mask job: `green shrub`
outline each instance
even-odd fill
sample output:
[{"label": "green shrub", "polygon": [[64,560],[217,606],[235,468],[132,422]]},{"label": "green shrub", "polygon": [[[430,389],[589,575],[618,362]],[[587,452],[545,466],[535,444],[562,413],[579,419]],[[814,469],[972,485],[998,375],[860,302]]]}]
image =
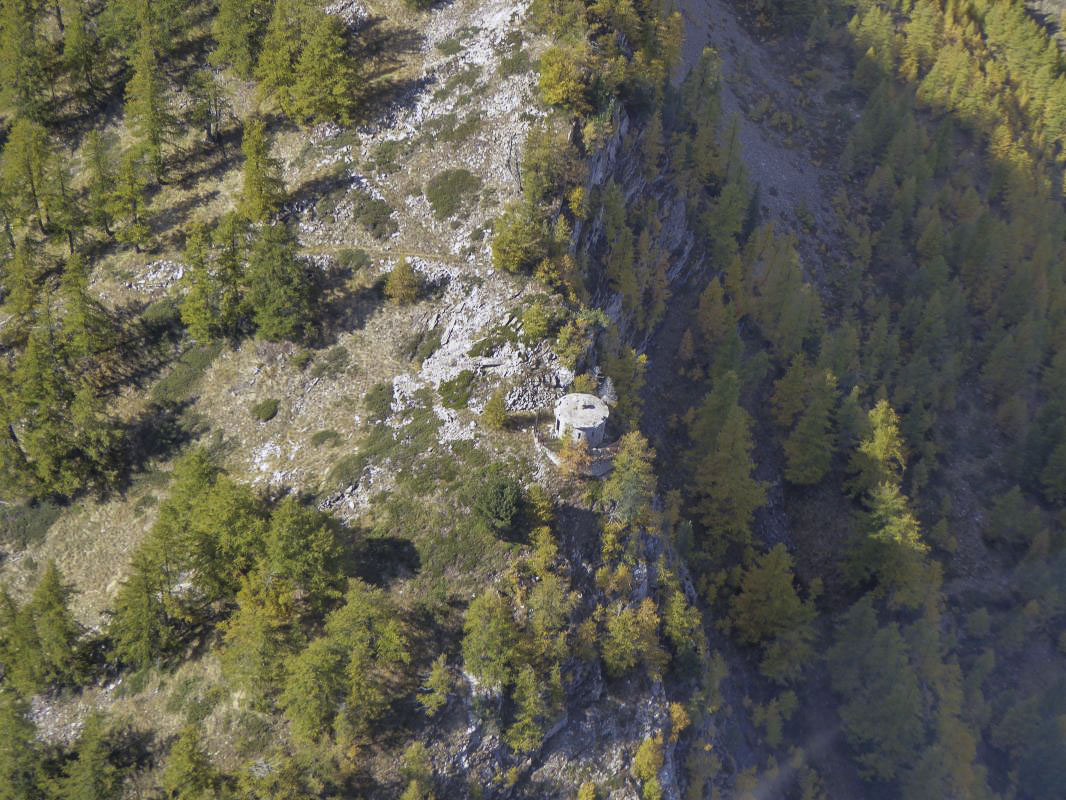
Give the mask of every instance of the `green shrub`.
[{"label": "green shrub", "polygon": [[399,168],[398,158],[406,148],[406,142],[401,140],[381,141],[374,149],[370,156],[370,161],[373,168],[382,173],[389,174]]},{"label": "green shrub", "polygon": [[299,348],[291,357],[290,362],[296,369],[303,371],[314,360],[314,354],[309,348]]},{"label": "green shrub", "polygon": [[528,345],[547,339],[557,325],[557,316],[553,310],[538,300],[529,306],[521,316],[523,342]]},{"label": "green shrub", "polygon": [[472,370],[463,370],[454,379],[440,383],[439,391],[443,405],[448,408],[461,409],[466,407],[470,397],[475,374]]},{"label": "green shrub", "polygon": [[271,420],[277,415],[279,408],[279,403],[278,399],[271,398],[262,401],[252,406],[251,411],[253,417],[261,422],[266,422]]},{"label": "green shrub", "polygon": [[339,444],[341,440],[341,436],[337,431],[330,429],[325,429],[316,432],[311,438],[311,444],[315,447],[319,447],[326,445],[333,447]]},{"label": "green shrub", "polygon": [[545,104],[562,108],[573,113],[583,113],[589,109],[582,54],[573,48],[555,46],[545,51],[540,60],[540,69],[539,90],[541,99]]},{"label": "green shrub", "polygon": [[526,207],[518,205],[510,208],[495,222],[492,246],[493,265],[498,269],[513,273],[530,270],[547,254],[543,232]]},{"label": "green shrub", "polygon": [[516,479],[500,464],[492,464],[473,477],[470,486],[470,502],[472,509],[479,520],[495,534],[502,535],[511,532],[521,510],[522,490]]},{"label": "green shrub", "polygon": [[62,507],[48,500],[32,504],[8,505],[0,505],[0,542],[14,549],[23,549],[33,543],[42,541],[50,528],[62,513]]},{"label": "green shrub", "polygon": [[350,270],[356,272],[369,266],[371,262],[369,254],[364,250],[360,248],[345,248],[338,251],[336,255],[337,261],[340,266]]},{"label": "green shrub", "polygon": [[414,362],[420,367],[424,361],[430,357],[440,347],[442,331],[438,326],[430,330],[419,331],[406,338],[400,350],[402,357]]},{"label": "green shrub", "polygon": [[350,355],[349,351],[342,345],[338,345],[325,352],[312,369],[312,376],[318,378],[335,377],[341,373],[349,363]]},{"label": "green shrub", "polygon": [[151,399],[157,403],[176,403],[188,398],[208,368],[224,347],[222,342],[195,346],[186,351],[177,361],[171,371],[154,385],[151,392]]},{"label": "green shrub", "polygon": [[387,203],[374,197],[365,191],[355,190],[353,194],[353,214],[356,220],[366,228],[375,238],[384,239],[392,235],[398,230],[398,226],[393,217],[393,211]]},{"label": "green shrub", "polygon": [[387,277],[384,290],[387,297],[394,302],[402,305],[413,303],[419,299],[423,288],[421,279],[416,272],[408,259],[403,259],[392,270]]},{"label": "green shrub", "polygon": [[364,405],[367,411],[369,419],[379,421],[384,419],[389,415],[394,396],[393,386],[392,382],[382,382],[375,385],[368,390],[364,398]]},{"label": "green shrub", "polygon": [[458,89],[462,87],[469,89],[473,88],[481,74],[482,70],[480,66],[474,65],[470,65],[465,68],[448,79],[443,85],[434,95],[435,100],[440,101],[445,99],[450,96]]},{"label": "green shrub", "polygon": [[481,188],[482,180],[465,168],[442,170],[425,185],[425,195],[430,204],[437,219],[443,220],[456,215],[470,206],[473,195]]},{"label": "green shrub", "polygon": [[367,457],[361,453],[353,453],[342,458],[333,465],[327,474],[326,480],[327,490],[342,489],[359,484],[363,471],[367,463]]},{"label": "green shrub", "polygon": [[463,48],[460,37],[454,36],[443,40],[437,45],[437,49],[445,56],[453,56],[459,53]]}]

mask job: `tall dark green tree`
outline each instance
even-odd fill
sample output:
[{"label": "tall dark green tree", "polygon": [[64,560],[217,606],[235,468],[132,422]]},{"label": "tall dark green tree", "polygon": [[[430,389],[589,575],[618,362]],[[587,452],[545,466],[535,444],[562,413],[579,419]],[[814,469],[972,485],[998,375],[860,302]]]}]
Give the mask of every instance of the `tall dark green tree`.
[{"label": "tall dark green tree", "polygon": [[282,192],[282,187],[277,162],[271,158],[264,123],[259,117],[246,122],[242,144],[245,160],[243,168],[243,187],[239,205],[240,213],[251,222],[265,222],[278,205]]},{"label": "tall dark green tree", "polygon": [[313,322],[313,307],[314,285],[308,270],[296,255],[295,241],[285,225],[265,227],[254,245],[248,265],[247,276],[248,289],[247,299],[252,312],[257,335],[269,341],[291,340],[298,341],[310,334]]},{"label": "tall dark green tree", "polygon": [[211,29],[217,45],[211,55],[212,63],[228,65],[242,78],[250,79],[258,57],[260,45],[269,19],[270,3],[259,0],[221,0]]},{"label": "tall dark green tree", "polygon": [[94,711],[87,716],[75,748],[75,758],[67,764],[60,783],[63,800],[110,800],[121,796],[121,774],[111,759],[111,749],[108,742],[106,720],[100,712]]},{"label": "tall dark green tree", "polygon": [[296,66],[295,81],[292,91],[294,115],[305,122],[334,121],[345,125],[350,123],[358,105],[358,70],[348,50],[348,42],[343,22],[337,16],[320,12],[310,30]]},{"label": "tall dark green tree", "polygon": [[139,149],[143,153],[148,170],[156,181],[162,180],[165,168],[164,147],[169,140],[174,123],[167,106],[166,93],[155,45],[149,29],[141,32],[132,66],[133,74],[125,89],[125,109],[128,125],[134,134]]}]

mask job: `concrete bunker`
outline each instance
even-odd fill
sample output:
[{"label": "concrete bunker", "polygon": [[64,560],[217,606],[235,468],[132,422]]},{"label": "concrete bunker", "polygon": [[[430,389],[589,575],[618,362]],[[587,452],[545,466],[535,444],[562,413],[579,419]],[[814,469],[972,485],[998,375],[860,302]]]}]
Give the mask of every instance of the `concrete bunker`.
[{"label": "concrete bunker", "polygon": [[600,447],[603,441],[609,409],[606,403],[595,395],[583,393],[572,393],[564,396],[556,402],[554,411],[555,417],[554,435],[558,438],[563,438],[568,433],[574,442],[585,442],[589,448]]}]

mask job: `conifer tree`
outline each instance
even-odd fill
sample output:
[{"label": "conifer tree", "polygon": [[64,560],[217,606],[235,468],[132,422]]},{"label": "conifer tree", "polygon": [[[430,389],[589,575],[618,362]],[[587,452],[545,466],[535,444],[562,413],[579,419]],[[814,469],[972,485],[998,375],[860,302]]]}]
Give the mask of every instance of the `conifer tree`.
[{"label": "conifer tree", "polygon": [[34,620],[43,665],[47,671],[41,678],[43,682],[73,682],[78,676],[78,660],[75,654],[80,629],[69,609],[70,588],[64,585],[62,576],[53,561],[49,561],[32,594],[28,609]]},{"label": "conifer tree", "polygon": [[3,281],[2,285],[6,295],[3,307],[4,312],[12,316],[3,333],[5,339],[13,343],[24,342],[32,325],[35,311],[38,305],[40,290],[39,280],[41,271],[38,265],[36,250],[29,239],[25,238],[18,241],[12,257],[4,266]]},{"label": "conifer tree", "polygon": [[869,436],[863,439],[850,461],[849,468],[854,475],[849,484],[852,493],[859,494],[869,492],[882,483],[897,485],[901,482],[906,463],[905,449],[899,426],[899,418],[886,399],[881,399],[869,413]]},{"label": "conifer tree", "polygon": [[0,53],[4,54],[0,62],[0,105],[13,109],[19,118],[40,120],[45,112],[42,91],[47,84],[43,49],[44,39],[36,30],[35,10],[34,5],[23,0],[3,0],[0,10]]},{"label": "conifer tree", "polygon": [[339,549],[335,530],[329,517],[314,509],[303,506],[293,497],[288,497],[274,509],[266,535],[266,548],[264,564],[270,576],[299,591],[312,608],[319,606],[337,594]]},{"label": "conifer tree", "polygon": [[283,112],[294,116],[294,99],[295,71],[303,39],[302,22],[298,0],[274,0],[273,8],[255,69],[255,77],[258,82],[258,92],[261,100],[273,96]]},{"label": "conifer tree", "polygon": [[466,669],[489,687],[499,688],[511,682],[514,672],[514,657],[519,635],[514,619],[510,601],[492,587],[474,599],[467,610],[464,625],[463,653]]},{"label": "conifer tree", "polygon": [[312,302],[314,289],[311,278],[302,262],[297,258],[293,236],[283,224],[264,228],[254,245],[247,269],[248,303],[251,308],[257,335],[269,341],[300,340],[309,335],[312,325],[313,311]]},{"label": "conifer tree", "polygon": [[346,125],[350,123],[358,106],[358,69],[349,51],[344,24],[336,15],[321,13],[313,23],[297,63],[293,91],[294,111],[296,116],[306,122],[334,121]]},{"label": "conifer tree", "polygon": [[217,288],[218,320],[222,333],[235,338],[240,332],[250,314],[249,301],[246,297],[245,255],[247,250],[247,224],[238,214],[232,212],[222,216],[212,235],[212,244],[219,250],[215,261],[213,278]]},{"label": "conifer tree", "polygon": [[[764,504],[766,497],[766,485],[750,476],[755,467],[751,457],[753,447],[750,434],[750,418],[745,410],[734,404],[727,412],[711,448],[699,462],[694,477],[693,491],[697,498],[696,506],[703,523],[714,537],[744,543],[749,540],[751,519],[756,509]],[[715,549],[721,546],[715,542]]]},{"label": "conifer tree", "polygon": [[34,725],[27,718],[27,705],[8,690],[0,687],[0,796],[7,800],[28,800],[42,795],[39,783],[41,758]]},{"label": "conifer tree", "polygon": [[91,98],[99,93],[98,78],[101,62],[102,49],[94,28],[88,24],[86,9],[82,0],[63,0],[59,3],[65,23],[62,31],[63,37],[62,62],[78,93]]},{"label": "conifer tree", "polygon": [[183,728],[168,754],[164,768],[160,777],[160,785],[169,800],[208,800],[217,796],[219,777],[202,745],[199,728],[195,725],[188,725]]},{"label": "conifer tree", "polygon": [[329,615],[326,625],[326,634],[346,655],[346,724],[358,734],[365,732],[369,723],[379,718],[388,707],[391,693],[388,678],[391,672],[409,662],[407,635],[395,607],[382,590],[372,587],[357,579],[351,579],[344,605]]},{"label": "conifer tree", "polygon": [[111,152],[102,134],[97,130],[89,131],[84,149],[84,159],[88,173],[87,222],[110,238],[113,234],[111,228],[113,221],[111,210],[113,206],[112,198],[116,188],[116,181]]},{"label": "conifer tree", "polygon": [[145,194],[147,186],[145,160],[138,147],[131,147],[123,153],[108,210],[109,215],[120,223],[116,238],[124,244],[132,244],[138,253],[149,242],[150,233],[146,218],[147,200]]},{"label": "conifer tree", "polygon": [[220,326],[218,304],[218,292],[208,266],[208,239],[206,229],[201,225],[194,225],[189,231],[186,238],[185,259],[186,266],[181,280],[187,291],[180,304],[181,318],[193,339],[204,344],[211,341],[218,335]]},{"label": "conifer tree", "polygon": [[401,259],[390,272],[385,282],[385,293],[388,298],[399,305],[405,305],[413,303],[418,300],[422,290],[422,281],[411,264],[409,259]]},{"label": "conifer tree", "polygon": [[403,755],[403,774],[407,784],[399,800],[434,800],[431,791],[433,776],[433,771],[427,748],[419,741],[414,741],[405,751]]},{"label": "conifer tree", "polygon": [[513,695],[516,708],[514,721],[506,733],[506,740],[512,749],[520,753],[531,753],[540,746],[543,736],[543,721],[547,713],[547,708],[536,673],[531,665],[525,663],[517,673]]},{"label": "conifer tree", "polygon": [[117,333],[113,320],[101,303],[92,297],[88,289],[89,276],[85,261],[80,253],[74,253],[66,262],[62,277],[61,288],[65,309],[63,324],[72,358],[77,362],[92,358],[113,348],[117,342]]},{"label": "conifer tree", "polygon": [[446,656],[442,653],[433,663],[429,676],[418,699],[428,716],[434,716],[448,701],[452,685],[452,679],[447,666]]},{"label": "conifer tree", "polygon": [[656,483],[653,468],[655,452],[649,445],[646,438],[637,430],[622,436],[614,461],[614,469],[603,487],[603,501],[611,507],[611,517],[628,526],[646,519],[651,511],[651,502],[656,490]]},{"label": "conifer tree", "polygon": [[282,185],[278,173],[277,163],[271,158],[263,120],[256,118],[246,123],[242,145],[245,160],[243,168],[243,189],[239,205],[240,213],[251,222],[265,222],[277,207],[282,193]]},{"label": "conifer tree", "polygon": [[910,662],[908,646],[894,623],[879,629],[870,597],[861,600],[843,616],[837,626],[834,644],[828,653],[828,664],[833,688],[843,698],[839,711],[846,738],[856,752],[856,758],[865,776],[889,781],[903,768],[913,763],[925,740],[922,697],[916,674]]},{"label": "conifer tree", "polygon": [[507,392],[506,386],[500,386],[490,397],[485,406],[482,413],[482,417],[488,427],[494,430],[500,430],[506,425],[507,421],[506,396]]},{"label": "conifer tree", "polygon": [[344,680],[344,655],[338,643],[325,636],[312,641],[303,651],[288,661],[285,686],[278,700],[289,723],[293,737],[299,741],[314,743],[322,739],[329,730],[338,706],[343,696]]},{"label": "conifer tree", "polygon": [[269,3],[258,0],[221,0],[211,29],[217,46],[210,56],[213,63],[230,65],[238,76],[245,79],[251,78],[259,51],[259,46],[268,21]]},{"label": "conifer tree", "polygon": [[36,222],[39,230],[44,232],[49,220],[47,203],[48,197],[47,178],[51,156],[45,128],[30,118],[21,117],[16,119],[9,132],[0,162],[0,174],[12,204],[12,212],[18,223],[27,224],[32,219]]},{"label": "conifer tree", "polygon": [[164,604],[165,593],[169,587],[163,586],[164,574],[160,568],[160,563],[141,549],[134,554],[129,575],[120,586],[109,626],[109,633],[114,643],[114,652],[120,661],[142,670],[168,651],[174,639],[170,619]]},{"label": "conifer tree", "polygon": [[805,410],[801,414],[796,426],[786,439],[783,445],[787,461],[784,478],[795,484],[812,485],[820,482],[830,468],[835,447],[832,427],[834,407],[836,403],[837,383],[832,373],[826,370],[821,376],[816,376],[811,387]]},{"label": "conifer tree", "polygon": [[778,544],[767,553],[757,558],[754,564],[746,570],[741,581],[740,592],[731,599],[731,622],[745,644],[763,644],[763,657],[759,670],[776,682],[791,682],[797,680],[804,666],[812,659],[814,632],[811,625],[816,616],[812,602],[802,602],[793,585],[792,560],[783,544]]},{"label": "conifer tree", "polygon": [[157,182],[162,180],[165,166],[163,150],[174,123],[166,107],[165,89],[160,72],[156,48],[147,26],[141,33],[132,65],[133,75],[125,89],[125,110],[129,125],[135,136],[139,150],[143,154],[148,171]]},{"label": "conifer tree", "polygon": [[87,717],[80,733],[75,750],[75,757],[66,767],[60,784],[63,800],[112,800],[120,796],[121,778],[119,771],[111,761],[111,749],[108,744],[106,721],[101,712],[93,711]]},{"label": "conifer tree", "polygon": [[281,686],[284,674],[283,656],[289,644],[283,619],[279,619],[280,605],[272,588],[266,585],[260,572],[256,571],[242,578],[241,588],[237,594],[238,610],[223,624],[223,648],[221,654],[221,664],[224,676],[231,685],[242,692],[252,708],[267,708],[269,699]]}]

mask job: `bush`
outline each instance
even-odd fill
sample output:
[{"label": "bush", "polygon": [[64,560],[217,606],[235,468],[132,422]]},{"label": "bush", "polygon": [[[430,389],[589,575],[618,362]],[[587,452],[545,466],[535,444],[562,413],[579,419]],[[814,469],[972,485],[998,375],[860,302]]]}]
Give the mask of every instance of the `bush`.
[{"label": "bush", "polygon": [[312,370],[312,376],[317,378],[330,377],[335,377],[343,371],[349,362],[350,355],[348,350],[343,345],[337,345],[326,352],[317,362]]},{"label": "bush", "polygon": [[473,479],[471,505],[476,517],[491,531],[497,535],[504,535],[511,532],[520,512],[522,497],[522,490],[516,479],[500,464],[493,464],[483,470]]},{"label": "bush", "polygon": [[544,257],[546,250],[543,232],[526,207],[513,205],[503,216],[496,221],[492,246],[493,263],[495,268],[514,273],[531,270]]},{"label": "bush", "polygon": [[541,58],[539,88],[541,100],[547,105],[556,106],[577,114],[587,111],[589,106],[586,96],[587,87],[584,76],[583,57],[572,48],[557,47],[548,48]]},{"label": "bush", "polygon": [[425,195],[433,210],[436,219],[443,220],[456,215],[470,206],[472,195],[481,188],[482,180],[465,168],[443,170],[428,182],[425,187]]},{"label": "bush", "polygon": [[271,398],[262,401],[252,406],[251,411],[253,417],[261,422],[266,422],[271,420],[277,415],[279,408],[279,403],[278,399]]},{"label": "bush", "polygon": [[417,332],[408,337],[403,344],[400,352],[403,357],[414,362],[420,367],[424,361],[430,357],[439,348],[441,341],[442,329],[438,326],[432,329]]},{"label": "bush", "polygon": [[493,394],[485,405],[482,415],[485,424],[490,428],[496,430],[502,429],[505,425],[507,421],[506,396],[507,393],[506,386],[500,386]]},{"label": "bush", "polygon": [[418,300],[422,290],[422,281],[408,260],[404,259],[394,267],[387,277],[385,285],[385,295],[394,302],[401,305],[413,303]]},{"label": "bush", "polygon": [[22,550],[33,543],[42,541],[52,525],[62,513],[62,507],[50,501],[43,501],[38,503],[17,505],[18,506],[0,505],[0,542],[12,549]]},{"label": "bush", "polygon": [[358,484],[360,480],[367,461],[366,457],[360,453],[354,453],[342,458],[333,465],[327,474],[326,481],[327,490],[343,489]]},{"label": "bush", "polygon": [[391,406],[394,397],[393,386],[392,382],[381,382],[370,388],[364,398],[364,405],[367,411],[369,419],[379,421],[387,417],[391,411]]},{"label": "bush", "polygon": [[333,447],[340,443],[341,437],[337,431],[330,429],[325,429],[317,432],[311,437],[311,444],[315,447],[319,447],[326,445]]},{"label": "bush", "polygon": [[552,332],[556,324],[556,316],[552,310],[539,301],[536,301],[526,309],[521,318],[522,328],[522,341],[528,345],[547,339]]},{"label": "bush", "polygon": [[177,403],[187,398],[191,393],[208,368],[224,347],[222,341],[191,348],[179,358],[171,371],[154,385],[151,392],[151,399],[157,403]]},{"label": "bush", "polygon": [[387,203],[374,197],[365,191],[355,190],[353,194],[353,215],[375,238],[384,239],[392,235],[398,230],[398,226],[393,217],[393,211]]},{"label": "bush", "polygon": [[338,251],[336,257],[338,264],[342,267],[356,272],[369,266],[371,261],[369,254],[364,250],[360,248],[345,248]]},{"label": "bush", "polygon": [[466,407],[470,397],[475,374],[472,370],[463,370],[454,379],[440,383],[439,391],[443,405],[448,408],[461,409]]}]

